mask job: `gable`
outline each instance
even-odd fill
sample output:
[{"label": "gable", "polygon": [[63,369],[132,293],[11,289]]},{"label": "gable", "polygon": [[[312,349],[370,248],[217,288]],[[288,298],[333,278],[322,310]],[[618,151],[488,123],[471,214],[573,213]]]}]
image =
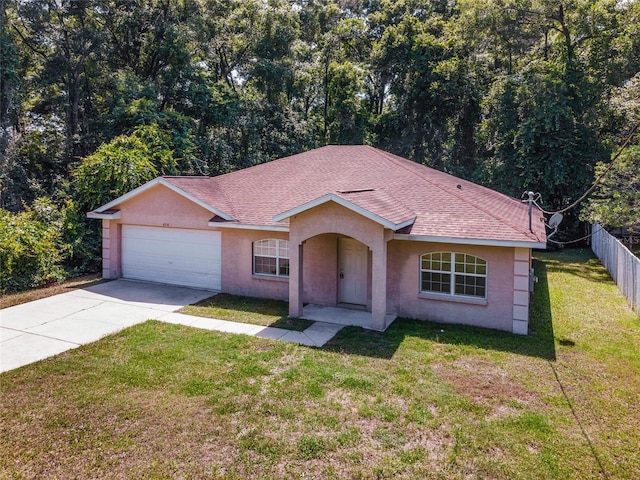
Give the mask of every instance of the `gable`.
[{"label": "gable", "polygon": [[191,228],[205,228],[212,216],[211,212],[160,183],[149,188],[135,196],[128,199],[118,205],[122,222],[128,224],[151,225]]},{"label": "gable", "polygon": [[415,219],[415,214],[380,190],[370,189],[341,192],[327,194],[274,216],[273,220],[277,222],[287,220],[292,216],[313,210],[316,214],[319,206],[334,203],[385,227],[395,231],[412,224]]},{"label": "gable", "polygon": [[[158,177],[127,193],[104,205],[87,214],[89,218],[116,218],[116,214],[119,210],[119,206],[126,203],[150,190],[158,185],[161,185],[205,209],[215,215],[227,221],[233,220],[233,217],[221,210],[213,206],[214,202],[203,201],[199,195],[194,195],[187,190],[181,188],[168,180],[170,177]],[[175,177],[181,180],[195,178],[198,180],[209,177]],[[107,214],[108,211],[113,213]]]},{"label": "gable", "polygon": [[370,244],[372,239],[382,234],[384,227],[379,223],[335,202],[329,201],[308,209],[290,218],[290,224],[300,232],[304,232],[304,238],[311,238],[319,234],[332,233],[347,235],[366,245]]}]

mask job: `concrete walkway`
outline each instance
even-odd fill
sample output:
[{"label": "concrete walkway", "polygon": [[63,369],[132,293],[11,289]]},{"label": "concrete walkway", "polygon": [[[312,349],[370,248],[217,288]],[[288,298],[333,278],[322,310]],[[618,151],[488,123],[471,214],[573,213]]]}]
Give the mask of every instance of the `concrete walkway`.
[{"label": "concrete walkway", "polygon": [[317,321],[303,332],[211,319],[174,313],[184,306],[210,297],[212,292],[179,287],[120,280],[116,280],[0,310],[0,372],[10,370],[38,361],[101,338],[150,319],[205,329],[276,339],[311,346],[322,346],[340,330],[342,326]]},{"label": "concrete walkway", "polygon": [[[372,312],[363,310],[351,308],[335,307],[312,304],[304,305],[303,312],[303,318],[314,321],[321,322],[325,322],[347,326],[356,326],[368,329],[373,329]],[[385,319],[387,329],[397,317],[395,314],[387,314]]]}]

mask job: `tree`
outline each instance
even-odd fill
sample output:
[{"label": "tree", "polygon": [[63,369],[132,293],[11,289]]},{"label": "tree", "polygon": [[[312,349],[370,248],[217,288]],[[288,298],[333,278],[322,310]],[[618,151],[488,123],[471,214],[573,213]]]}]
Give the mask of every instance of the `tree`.
[{"label": "tree", "polygon": [[92,74],[89,70],[100,51],[99,47],[104,40],[101,18],[101,2],[78,1],[32,0],[16,2],[16,21],[12,23],[12,27],[32,56],[37,58],[41,67],[33,71],[41,85],[48,87],[48,91],[38,100],[45,110],[50,102],[56,102],[64,114],[66,133],[66,161],[87,153],[89,146],[84,141],[88,134],[89,120],[91,114]]},{"label": "tree", "polygon": [[[474,126],[459,128],[458,123],[462,120],[475,124],[479,117],[479,99],[469,71],[468,53],[456,39],[449,36],[447,22],[454,22],[453,12],[440,2],[401,2],[383,2],[384,10],[372,15],[376,30],[381,32],[373,50],[377,65],[386,72],[377,78],[389,78],[387,106],[379,117],[373,120],[374,143],[393,152],[418,162],[468,176],[475,170],[475,159],[467,156],[475,154]],[[453,151],[464,156],[464,160],[452,158]]]},{"label": "tree", "polygon": [[[640,146],[634,145],[621,154],[610,171],[605,175],[596,192],[589,200],[587,205],[581,213],[581,219],[592,222],[596,222],[606,227],[617,228],[637,225],[640,219]],[[596,168],[596,175],[602,174],[609,165],[604,163],[599,163]]]},{"label": "tree", "polygon": [[[166,170],[178,174],[220,174],[328,143],[366,143],[518,196],[527,188],[542,192],[548,209],[565,205],[592,182],[595,163],[609,156],[607,150],[629,123],[611,105],[613,92],[640,69],[639,0],[461,0],[454,2],[439,0],[126,0],[19,0],[3,3],[0,69],[0,205],[18,211],[44,194],[60,200],[76,166],[115,147],[122,162],[136,162],[123,151],[140,151],[137,141],[171,151],[172,165]],[[152,126],[161,138],[148,138],[137,129]],[[158,174],[164,169],[151,160]]]},{"label": "tree", "polygon": [[496,84],[485,103],[485,121],[483,125],[486,143],[492,155],[489,167],[491,184],[508,194],[518,197],[527,189],[539,192],[549,209],[559,209],[566,206],[588,187],[593,177],[593,167],[598,160],[606,156],[606,151],[596,138],[594,131],[581,123],[581,118],[571,104],[571,94],[564,83],[565,73],[560,64],[542,61],[531,64],[519,79],[507,78]]},{"label": "tree", "polygon": [[86,158],[74,171],[72,185],[75,196],[82,206],[90,210],[108,202],[149,181],[161,174],[175,174],[175,162],[170,146],[170,139],[168,135],[160,130],[157,125],[139,127],[133,134],[119,136],[107,144],[102,145],[91,155]]},{"label": "tree", "polygon": [[[636,135],[636,144],[632,144],[611,160],[612,163],[599,162],[595,169],[597,177],[604,175],[595,192],[581,213],[581,219],[593,222],[597,222],[606,227],[626,227],[635,225],[640,222],[640,147],[637,143],[640,139],[640,135]],[[635,126],[636,132],[640,123],[640,73],[638,73],[622,87],[616,89],[612,98],[614,106],[627,125]]]},{"label": "tree", "polygon": [[366,115],[363,103],[359,96],[363,89],[362,73],[356,66],[348,62],[339,63],[334,62],[329,65],[328,73],[329,81],[327,88],[327,98],[330,103],[327,105],[326,122],[327,120],[326,142],[333,144],[362,144],[365,133]]},{"label": "tree", "polygon": [[20,60],[14,37],[9,30],[6,10],[3,8],[0,12],[0,208],[16,211],[22,207],[21,200],[29,188],[26,172],[11,150],[11,145],[15,132],[15,126],[19,102],[17,95],[20,83],[19,64]]}]

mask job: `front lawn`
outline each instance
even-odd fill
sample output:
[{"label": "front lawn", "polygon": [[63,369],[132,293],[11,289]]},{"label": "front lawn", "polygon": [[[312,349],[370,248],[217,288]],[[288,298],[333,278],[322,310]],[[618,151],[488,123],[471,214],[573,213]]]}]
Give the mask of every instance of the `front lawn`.
[{"label": "front lawn", "polygon": [[347,327],[321,350],[265,339],[206,331],[151,321],[51,359],[0,375],[1,409],[0,478],[290,478],[541,479],[640,478],[640,322],[597,261],[584,250],[540,254],[532,336],[523,337],[487,330],[397,319],[385,334]]},{"label": "front lawn", "polygon": [[186,306],[179,310],[180,313],[216,319],[301,331],[311,326],[314,322],[309,320],[288,317],[288,302],[280,300],[266,299],[233,295],[220,293],[192,305]]}]

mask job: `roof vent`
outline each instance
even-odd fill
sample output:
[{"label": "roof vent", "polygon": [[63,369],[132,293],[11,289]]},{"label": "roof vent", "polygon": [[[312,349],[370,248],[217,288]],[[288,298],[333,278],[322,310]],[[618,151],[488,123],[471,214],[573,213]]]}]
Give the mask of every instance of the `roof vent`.
[{"label": "roof vent", "polygon": [[366,192],[370,192],[376,190],[372,188],[368,188],[366,189],[359,189],[342,191],[338,191],[338,193],[345,194],[349,194]]}]

